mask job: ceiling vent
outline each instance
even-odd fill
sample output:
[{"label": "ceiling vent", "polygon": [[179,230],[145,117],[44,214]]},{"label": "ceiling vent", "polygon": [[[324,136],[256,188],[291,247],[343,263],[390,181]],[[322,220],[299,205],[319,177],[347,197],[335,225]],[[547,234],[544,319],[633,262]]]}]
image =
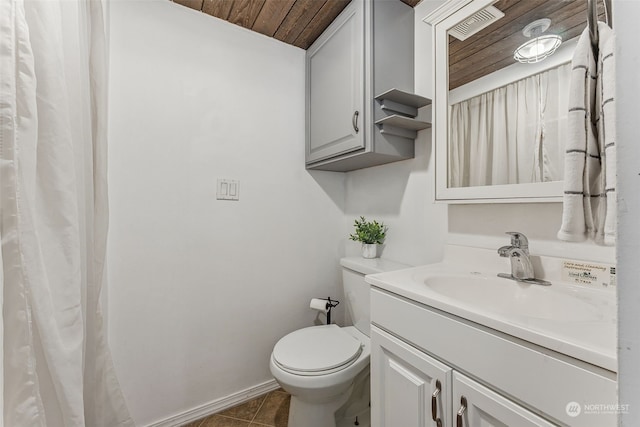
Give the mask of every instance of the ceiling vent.
[{"label": "ceiling vent", "polygon": [[462,41],[483,29],[504,16],[503,12],[493,6],[488,6],[488,7],[478,12],[473,15],[449,30],[449,34]]}]

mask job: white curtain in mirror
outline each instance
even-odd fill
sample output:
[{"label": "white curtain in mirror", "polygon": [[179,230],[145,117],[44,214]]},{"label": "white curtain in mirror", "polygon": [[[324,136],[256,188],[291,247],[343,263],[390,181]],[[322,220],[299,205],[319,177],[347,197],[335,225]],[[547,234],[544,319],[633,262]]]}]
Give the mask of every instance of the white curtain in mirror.
[{"label": "white curtain in mirror", "polygon": [[449,144],[448,163],[449,170],[448,187],[461,187],[544,182],[562,180],[564,145],[567,130],[568,86],[570,71],[570,63],[559,66],[449,106]]}]

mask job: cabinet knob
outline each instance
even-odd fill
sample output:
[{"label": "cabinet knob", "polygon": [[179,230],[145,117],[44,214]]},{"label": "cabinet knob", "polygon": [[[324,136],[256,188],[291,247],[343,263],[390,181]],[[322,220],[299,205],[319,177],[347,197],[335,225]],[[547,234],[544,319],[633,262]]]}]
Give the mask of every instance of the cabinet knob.
[{"label": "cabinet knob", "polygon": [[439,418],[437,418],[437,398],[439,395],[441,391],[441,384],[439,380],[436,380],[436,383],[434,392],[432,393],[431,402],[432,419],[438,424]]},{"label": "cabinet knob", "polygon": [[456,423],[457,427],[463,427],[463,416],[466,411],[467,407],[467,402],[466,397],[462,396],[461,399],[461,406],[457,412],[456,419]]},{"label": "cabinet knob", "polygon": [[354,113],[352,121],[353,127],[356,133],[360,132],[359,131],[358,124],[359,111],[356,110]]}]

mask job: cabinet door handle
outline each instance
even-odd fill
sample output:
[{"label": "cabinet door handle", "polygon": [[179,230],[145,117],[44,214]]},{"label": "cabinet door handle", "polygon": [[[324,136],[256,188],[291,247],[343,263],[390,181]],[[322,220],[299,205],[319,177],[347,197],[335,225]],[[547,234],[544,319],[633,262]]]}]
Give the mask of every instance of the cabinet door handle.
[{"label": "cabinet door handle", "polygon": [[463,416],[467,408],[467,402],[466,398],[463,395],[461,398],[461,406],[458,411],[456,416],[457,424],[456,422],[457,427],[463,427]]},{"label": "cabinet door handle", "polygon": [[431,401],[431,405],[432,419],[437,423],[439,419],[437,417],[437,398],[439,395],[441,391],[441,384],[439,380],[436,380],[435,390],[432,394]]},{"label": "cabinet door handle", "polygon": [[352,124],[355,131],[357,133],[359,132],[358,123],[359,111],[356,110],[354,113],[352,120]]}]

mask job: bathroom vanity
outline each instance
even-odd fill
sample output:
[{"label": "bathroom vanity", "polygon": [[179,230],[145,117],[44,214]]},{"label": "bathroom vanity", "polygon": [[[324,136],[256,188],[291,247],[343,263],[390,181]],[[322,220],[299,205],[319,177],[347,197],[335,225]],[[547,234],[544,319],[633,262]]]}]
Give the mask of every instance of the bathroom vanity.
[{"label": "bathroom vanity", "polygon": [[562,270],[568,261],[536,256],[537,273],[554,284],[547,286],[524,284],[496,277],[496,273],[508,265],[497,261],[496,251],[449,246],[444,262],[395,272],[366,276],[371,286],[371,342],[372,424],[379,427],[446,426],[551,426],[560,425],[586,427],[615,426],[618,408],[616,398],[615,291],[610,283],[587,286],[563,282]]}]

